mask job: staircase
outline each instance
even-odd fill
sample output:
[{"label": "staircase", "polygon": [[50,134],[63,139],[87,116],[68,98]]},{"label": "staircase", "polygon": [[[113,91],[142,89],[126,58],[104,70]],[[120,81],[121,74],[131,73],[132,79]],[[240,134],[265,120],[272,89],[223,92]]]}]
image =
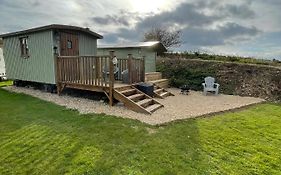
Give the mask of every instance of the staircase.
[{"label": "staircase", "polygon": [[169,85],[169,80],[167,79],[163,79],[162,77],[162,73],[160,72],[148,72],[150,73],[145,73],[145,82],[148,82],[163,88],[167,88]]},{"label": "staircase", "polygon": [[173,96],[175,95],[165,89],[161,87],[154,84],[154,96],[158,98],[162,98],[162,99],[169,96]]},{"label": "staircase", "polygon": [[125,87],[114,88],[114,98],[123,103],[128,108],[134,111],[147,114],[151,114],[155,111],[164,106],[157,101],[152,98],[139,90],[132,86],[123,86]]}]

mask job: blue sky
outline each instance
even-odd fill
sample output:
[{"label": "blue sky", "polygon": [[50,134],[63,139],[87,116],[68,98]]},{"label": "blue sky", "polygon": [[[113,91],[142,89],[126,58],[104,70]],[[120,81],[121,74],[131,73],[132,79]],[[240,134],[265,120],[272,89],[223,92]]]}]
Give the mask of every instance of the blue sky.
[{"label": "blue sky", "polygon": [[249,56],[272,59],[281,59],[281,0],[216,0],[141,0],[70,0],[66,1],[48,0],[43,1],[35,0],[0,0],[0,16],[1,20],[0,33],[6,33],[54,23],[59,24],[77,25],[83,27],[89,27],[90,29],[103,35],[104,39],[99,41],[99,44],[118,43],[122,43],[142,40],[144,33],[153,27],[162,27],[172,30],[181,30],[183,43],[180,48],[173,49],[179,51],[203,50],[211,53],[232,55]]}]

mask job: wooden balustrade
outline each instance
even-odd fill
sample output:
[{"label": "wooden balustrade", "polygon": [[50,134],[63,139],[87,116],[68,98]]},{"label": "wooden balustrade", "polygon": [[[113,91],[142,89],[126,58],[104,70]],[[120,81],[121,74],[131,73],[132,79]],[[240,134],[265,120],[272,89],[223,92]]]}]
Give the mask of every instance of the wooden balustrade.
[{"label": "wooden balustrade", "polygon": [[117,80],[123,81],[121,80],[123,80],[122,73],[123,72],[126,70],[128,70],[128,59],[124,58],[119,58],[117,59],[118,61],[117,66],[119,70],[117,76]]},{"label": "wooden balustrade", "polygon": [[128,63],[129,83],[131,84],[135,83],[144,82],[145,75],[144,58],[133,58],[131,54],[129,54],[128,57]]},{"label": "wooden balustrade", "polygon": [[110,75],[111,71],[113,73],[110,69],[111,57],[107,56],[58,56],[57,59],[57,82],[66,84],[67,83],[89,85],[97,86],[102,87],[109,87],[110,81],[115,81],[114,80],[110,80]]},{"label": "wooden balustrade", "polygon": [[125,59],[126,58],[118,58],[118,62],[117,66],[119,69],[119,71],[117,75],[117,80],[123,80],[122,72],[128,70],[129,85],[130,84],[141,82],[144,82],[145,72],[144,62],[144,58],[133,58],[133,57],[129,55],[129,57]]},{"label": "wooden balustrade", "polygon": [[144,82],[145,75],[144,58],[133,58],[131,54],[127,59],[122,58],[118,58],[117,61],[118,61],[116,66],[118,67],[117,75],[114,75],[116,68],[113,64],[112,59],[114,56],[114,52],[110,52],[110,56],[58,56],[56,60],[56,78],[59,89],[62,84],[70,84],[85,85],[89,85],[97,87],[108,87],[113,90],[115,78],[117,80],[122,80],[123,77],[122,74],[125,70],[128,70],[127,74],[129,82],[127,83],[131,84],[140,82]]}]

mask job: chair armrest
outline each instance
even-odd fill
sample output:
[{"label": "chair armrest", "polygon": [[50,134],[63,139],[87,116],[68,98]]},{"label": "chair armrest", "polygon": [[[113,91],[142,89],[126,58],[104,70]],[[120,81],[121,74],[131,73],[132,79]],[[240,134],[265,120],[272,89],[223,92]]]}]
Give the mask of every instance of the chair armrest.
[{"label": "chair armrest", "polygon": [[204,83],[202,83],[203,87],[206,87],[206,84]]},{"label": "chair armrest", "polygon": [[114,73],[115,75],[118,71],[119,73],[119,68],[118,67],[114,67]]},{"label": "chair armrest", "polygon": [[216,87],[219,87],[220,85],[218,83],[214,83]]}]

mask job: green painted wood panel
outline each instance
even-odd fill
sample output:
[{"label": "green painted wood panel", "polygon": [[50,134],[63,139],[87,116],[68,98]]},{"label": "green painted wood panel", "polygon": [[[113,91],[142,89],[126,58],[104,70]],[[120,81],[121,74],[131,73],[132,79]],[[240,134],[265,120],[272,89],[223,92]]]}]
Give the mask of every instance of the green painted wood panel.
[{"label": "green painted wood panel", "polygon": [[26,59],[21,56],[20,42],[19,39],[21,36],[16,36],[4,38],[4,45],[3,49],[6,68],[7,77],[10,79],[17,79],[21,80],[37,82],[55,84],[55,69],[54,65],[53,44],[53,33],[50,29],[49,31],[45,31],[24,35],[24,36],[28,36],[28,45],[29,49],[30,57]]},{"label": "green painted wood panel", "polygon": [[97,55],[97,39],[81,33],[78,37],[79,41],[79,54],[80,56],[91,55]]},{"label": "green painted wood panel", "polygon": [[151,72],[156,72],[156,55],[157,53],[146,48],[142,48],[142,52],[145,57],[145,71],[146,73]]},{"label": "green painted wood panel", "polygon": [[98,48],[97,54],[100,55],[109,55],[109,51],[114,50],[117,57],[118,58],[127,58],[128,54],[132,54],[134,58],[135,57],[140,58],[140,57],[145,56],[145,72],[155,72],[156,70],[156,64],[155,66],[156,58],[156,52],[146,48],[105,48],[107,49]]}]

